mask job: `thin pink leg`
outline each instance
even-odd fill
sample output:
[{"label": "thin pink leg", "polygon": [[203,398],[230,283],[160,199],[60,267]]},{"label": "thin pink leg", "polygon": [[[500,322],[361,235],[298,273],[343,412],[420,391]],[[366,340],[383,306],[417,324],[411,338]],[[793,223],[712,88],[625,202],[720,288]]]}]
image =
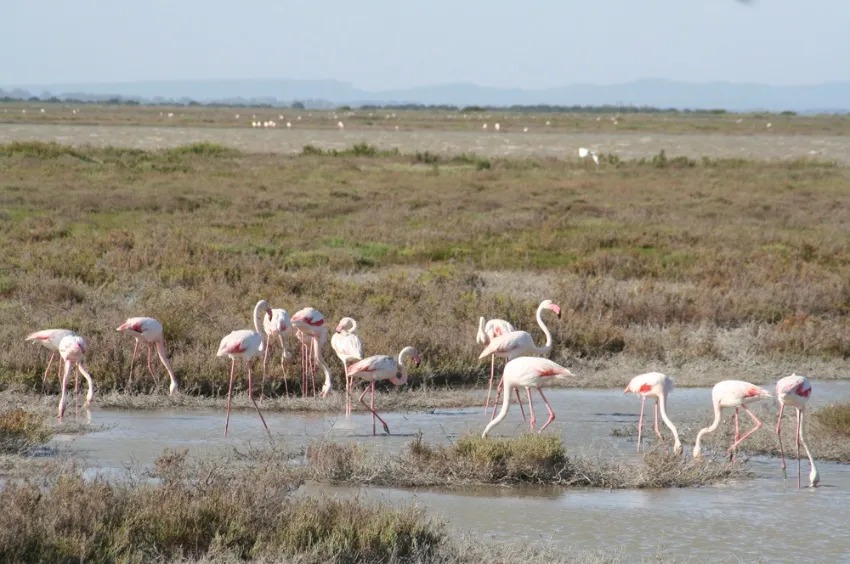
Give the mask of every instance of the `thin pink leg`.
[{"label": "thin pink leg", "polygon": [[314,355],[319,355],[317,338],[313,335],[311,343],[311,349],[312,353],[310,356],[311,369],[310,367],[311,376],[313,397],[316,398],[315,372],[317,367],[316,359]]},{"label": "thin pink leg", "polygon": [[126,393],[130,393],[132,389],[132,382],[134,361],[136,356],[139,344],[139,340],[137,338],[131,359],[130,369],[127,386]]},{"label": "thin pink leg", "polygon": [[307,367],[308,357],[306,345],[303,341],[301,344],[301,351],[302,359],[301,357],[302,377],[302,394],[305,399],[307,396],[308,390]]},{"label": "thin pink leg", "polygon": [[264,390],[267,371],[268,361],[268,355],[270,347],[271,337],[270,335],[267,335],[265,350],[263,361],[263,376],[261,382],[261,390],[260,401],[262,404],[264,397]]},{"label": "thin pink leg", "polygon": [[646,399],[645,396],[642,396],[641,410],[640,413],[638,429],[638,433],[637,448],[636,452],[640,452],[640,446],[642,438],[642,427],[644,414],[645,402]]},{"label": "thin pink leg", "polygon": [[[47,367],[46,367],[43,379],[42,392],[44,392],[46,388],[47,381],[50,368],[54,360],[56,355],[56,351],[53,351],[49,360]],[[61,372],[60,377],[61,379]]]},{"label": "thin pink leg", "polygon": [[740,406],[748,413],[756,425],[748,432],[739,438],[732,446],[729,452],[734,452],[734,451],[740,443],[757,430],[762,426],[762,422],[756,417],[754,413],[745,406]]},{"label": "thin pink leg", "polygon": [[667,448],[663,436],[660,431],[658,423],[658,417],[659,411],[658,400],[656,397],[655,401],[654,418],[654,428],[655,432],[666,452]]},{"label": "thin pink leg", "polygon": [[389,428],[385,421],[378,414],[374,409],[374,392],[375,382],[373,381],[371,385],[372,395],[372,403],[371,407],[364,402],[363,399],[365,395],[370,388],[371,387],[367,386],[362,393],[359,398],[360,403],[373,414],[373,437],[375,434],[375,425],[374,420],[376,418],[381,421],[384,431],[388,434],[390,434]]},{"label": "thin pink leg", "polygon": [[78,393],[79,373],[79,368],[75,364],[75,417],[78,416]]},{"label": "thin pink leg", "polygon": [[155,383],[156,388],[159,388],[160,383],[154,372],[152,368],[151,359],[152,351],[153,347],[153,343],[148,343],[148,347],[147,362],[148,369]]},{"label": "thin pink leg", "polygon": [[800,450],[801,428],[801,413],[799,409],[800,408],[796,408],[796,451],[797,455],[798,475],[798,489],[802,488],[801,487],[801,467]]},{"label": "thin pink leg", "polygon": [[252,369],[253,359],[248,361],[248,371],[249,393],[249,399],[253,404],[270,438],[271,438],[271,435],[260,409],[256,402],[253,398],[251,393],[252,385]]},{"label": "thin pink leg", "polygon": [[489,400],[491,395],[492,389],[492,384],[494,377],[494,369],[495,355],[491,355],[491,372],[488,389],[488,392],[485,403],[485,416],[489,408]]},{"label": "thin pink leg", "polygon": [[530,417],[530,428],[533,433],[534,430],[535,422],[536,422],[531,395],[530,388],[526,388],[527,395],[529,403]]},{"label": "thin pink leg", "polygon": [[286,346],[282,334],[278,334],[282,349],[281,365],[283,372],[283,378],[285,390],[285,394],[288,398],[288,386],[287,382],[288,376],[288,370],[284,362],[284,355],[286,352]]},{"label": "thin pink leg", "polygon": [[549,426],[555,419],[555,414],[542,391],[541,387],[536,387],[541,396],[547,409],[549,417],[547,421],[544,425],[539,432],[542,433],[545,428]]},{"label": "thin pink leg", "polygon": [[736,459],[735,445],[737,445],[739,440],[739,411],[737,407],[734,414],[735,433],[733,445],[731,449],[730,448],[732,460],[734,462]]},{"label": "thin pink leg", "polygon": [[776,433],[779,441],[781,455],[783,476],[787,479],[786,464],[784,451],[784,447],[781,438],[781,425],[782,417],[784,409],[784,403],[781,403],[779,413],[776,429]]},{"label": "thin pink leg", "polygon": [[[491,422],[495,417],[497,411],[496,406],[498,405],[502,390],[502,380],[500,379],[497,389],[497,395],[494,403],[493,404],[493,411],[491,415]],[[516,393],[523,420],[525,422],[526,418],[518,389],[515,388]]]},{"label": "thin pink leg", "polygon": [[235,372],[235,359],[232,359],[232,363],[228,394],[227,402],[226,407],[226,422],[224,435],[226,438],[229,424],[229,417],[231,404],[231,400],[234,380]]}]

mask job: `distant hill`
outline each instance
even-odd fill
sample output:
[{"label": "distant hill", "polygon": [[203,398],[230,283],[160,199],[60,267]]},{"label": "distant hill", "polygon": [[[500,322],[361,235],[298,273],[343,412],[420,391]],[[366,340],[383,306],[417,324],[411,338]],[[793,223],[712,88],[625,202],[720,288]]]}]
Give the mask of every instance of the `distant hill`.
[{"label": "distant hill", "polygon": [[147,81],[120,83],[25,85],[3,86],[0,95],[21,98],[36,96],[44,100],[51,97],[99,100],[117,97],[145,102],[187,101],[288,105],[294,101],[301,101],[312,107],[330,107],[338,105],[386,104],[465,105],[499,106],[548,104],[570,106],[574,105],[591,106],[612,105],[686,109],[725,109],[731,111],[746,111],[847,112],[850,108],[850,82],[838,82],[815,85],[781,86],[725,82],[689,83],[660,79],[645,79],[614,85],[577,84],[547,89],[498,88],[461,83],[382,91],[368,91],[356,88],[350,83],[332,80],[252,79],[248,80],[205,80]]}]

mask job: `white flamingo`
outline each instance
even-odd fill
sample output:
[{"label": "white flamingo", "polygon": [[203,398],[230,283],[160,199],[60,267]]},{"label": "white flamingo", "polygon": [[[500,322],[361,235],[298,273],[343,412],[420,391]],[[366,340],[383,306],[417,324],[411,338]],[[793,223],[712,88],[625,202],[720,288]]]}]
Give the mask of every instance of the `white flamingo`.
[{"label": "white flamingo", "polygon": [[641,441],[645,402],[648,396],[655,398],[655,422],[654,426],[655,432],[663,443],[663,438],[659,430],[658,421],[659,409],[664,422],[672,432],[674,439],[674,454],[679,455],[682,451],[682,447],[676,427],[669,418],[666,411],[667,395],[674,387],[673,379],[661,373],[653,372],[635,376],[626,387],[624,393],[633,393],[642,397],[638,431],[637,449],[639,453]]},{"label": "white flamingo", "polygon": [[350,392],[351,388],[351,379],[348,375],[348,362],[358,361],[363,359],[363,344],[356,332],[358,326],[357,321],[350,317],[344,317],[339,322],[334,333],[331,338],[331,346],[338,357],[343,364],[344,368],[343,374],[345,379],[346,387],[346,417],[350,416],[351,410]]},{"label": "white flamingo", "polygon": [[147,345],[148,353],[147,357],[148,361],[147,366],[151,375],[159,385],[151,365],[152,348],[156,348],[158,355],[170,378],[169,396],[178,392],[178,382],[166,353],[163,327],[158,320],[148,317],[130,317],[116,331],[133,336],[136,341],[131,360],[129,377],[126,390],[131,390],[133,365],[139,344],[143,342]]},{"label": "white flamingo", "polygon": [[[761,422],[746,405],[764,399],[772,398],[771,394],[764,389],[747,382],[738,380],[725,380],[718,383],[713,387],[711,395],[715,418],[711,425],[700,430],[697,436],[693,452],[694,458],[699,458],[701,454],[701,440],[704,435],[715,431],[720,426],[722,409],[731,407],[735,409],[734,419],[735,423],[735,436],[733,444],[728,451],[728,455],[734,459],[736,448],[741,442],[762,426]],[[755,425],[751,430],[739,438],[739,418],[738,414],[739,408],[743,408],[753,420]]]},{"label": "white flamingo", "polygon": [[84,366],[84,358],[87,347],[86,341],[81,336],[74,334],[64,336],[59,345],[58,351],[65,364],[61,387],[61,395],[58,410],[58,419],[61,421],[63,417],[66,405],[66,392],[67,384],[71,369],[75,367],[75,415],[79,413],[77,402],[78,379],[77,372],[82,373],[88,384],[88,389],[86,397],[86,401],[83,408],[88,409],[93,398],[94,390],[94,385],[93,380],[90,374]]},{"label": "white flamingo", "polygon": [[[47,366],[44,373],[42,389],[46,385],[48,374],[55,357],[59,350],[59,345],[64,337],[76,334],[72,331],[67,329],[46,329],[31,333],[25,339],[25,341],[38,343],[52,352]],[[62,362],[57,362],[57,374],[60,385],[62,380]]]},{"label": "white flamingo", "polygon": [[780,409],[776,429],[781,451],[783,475],[787,476],[784,449],[781,438],[781,421],[785,405],[795,408],[796,414],[796,430],[795,437],[798,466],[797,486],[801,488],[801,472],[800,445],[802,444],[810,463],[810,486],[815,487],[819,482],[819,475],[812,456],[803,436],[805,410],[811,397],[812,391],[812,385],[806,377],[799,375],[793,374],[779,380],[776,385],[776,396],[780,404]]},{"label": "white flamingo", "polygon": [[[376,418],[381,421],[385,433],[390,434],[389,427],[374,409],[375,382],[383,380],[389,380],[396,386],[404,385],[407,381],[408,377],[406,365],[406,361],[411,358],[417,367],[421,360],[415,348],[408,346],[401,350],[397,361],[393,357],[385,355],[377,355],[365,358],[349,366],[347,374],[352,380],[359,378],[372,384],[366,387],[359,398],[360,403],[372,413],[373,431],[373,437],[375,433]],[[367,405],[363,400],[366,393],[371,387],[371,404]],[[398,379],[397,374],[400,365],[402,376]]]},{"label": "white flamingo", "polygon": [[[494,338],[515,331],[515,327],[503,319],[492,319],[486,322],[484,317],[480,317],[478,331],[476,337],[476,342],[480,345],[487,345]],[[494,375],[494,370],[495,354],[491,354],[491,370],[487,397],[485,401],[485,415],[489,408],[489,403]]]},{"label": "white flamingo", "polygon": [[281,361],[281,366],[284,371],[284,377],[285,395],[288,395],[288,388],[285,364],[291,357],[290,353],[287,351],[285,339],[291,330],[292,326],[290,316],[286,310],[278,308],[272,308],[270,316],[263,316],[263,325],[266,336],[265,348],[263,362],[263,376],[261,386],[261,395],[260,402],[264,397],[264,385],[267,373],[268,357],[271,346],[272,338],[277,337],[279,340],[282,348]]}]

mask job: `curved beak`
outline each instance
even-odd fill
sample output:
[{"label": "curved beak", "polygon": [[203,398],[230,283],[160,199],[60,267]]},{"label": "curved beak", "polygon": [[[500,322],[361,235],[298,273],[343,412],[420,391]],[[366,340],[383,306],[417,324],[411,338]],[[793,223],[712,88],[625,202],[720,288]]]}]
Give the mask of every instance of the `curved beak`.
[{"label": "curved beak", "polygon": [[552,304],[551,308],[556,314],[559,319],[561,318],[561,309],[558,305],[554,304]]},{"label": "curved beak", "polygon": [[272,318],[272,311],[271,309],[267,309],[267,314],[270,321]]},{"label": "curved beak", "polygon": [[623,392],[624,394],[629,393],[630,389],[628,385]]},{"label": "curved beak", "polygon": [[419,356],[418,355],[413,358],[413,359],[417,367],[420,365],[421,360]]}]

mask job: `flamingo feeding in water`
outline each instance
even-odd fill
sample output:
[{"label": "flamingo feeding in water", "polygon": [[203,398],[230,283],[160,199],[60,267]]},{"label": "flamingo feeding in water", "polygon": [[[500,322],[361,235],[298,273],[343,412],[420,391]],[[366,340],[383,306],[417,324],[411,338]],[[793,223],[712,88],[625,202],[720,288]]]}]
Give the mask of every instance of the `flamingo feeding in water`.
[{"label": "flamingo feeding in water", "polygon": [[264,396],[264,385],[266,378],[269,351],[271,347],[272,338],[277,336],[282,346],[281,366],[284,371],[284,379],[285,393],[288,397],[288,386],[287,384],[285,362],[292,357],[286,349],[285,338],[290,331],[292,327],[290,316],[286,310],[274,307],[271,311],[271,316],[263,316],[263,325],[266,336],[265,350],[263,361],[263,376],[261,386],[261,403]]},{"label": "flamingo feeding in water", "polygon": [[225,336],[221,341],[216,357],[227,355],[232,361],[226,409],[226,420],[224,436],[227,436],[232,393],[235,374],[235,365],[237,357],[247,362],[248,381],[248,397],[255,407],[268,434],[271,435],[259,407],[253,399],[252,388],[252,365],[254,358],[263,351],[263,340],[260,330],[260,318],[264,315],[272,316],[271,308],[266,300],[259,300],[255,306],[254,311],[254,331],[248,330],[236,330]]},{"label": "flamingo feeding in water", "polygon": [[[510,360],[523,356],[532,355],[547,355],[552,349],[552,336],[542,319],[542,313],[545,308],[554,312],[559,319],[561,315],[561,308],[548,299],[542,301],[537,308],[536,317],[537,322],[543,331],[546,338],[545,344],[540,348],[535,345],[531,335],[525,331],[514,331],[492,339],[478,357],[482,359],[489,355],[493,355]],[[497,388],[497,395],[492,415],[495,416],[495,406],[498,402],[502,391],[503,379],[501,379]],[[518,388],[516,394],[522,411],[522,406]],[[525,421],[524,411],[522,417]]]},{"label": "flamingo feeding in water", "polygon": [[331,346],[338,357],[343,364],[344,368],[343,374],[345,379],[346,391],[346,417],[350,416],[351,410],[350,392],[351,386],[351,380],[348,375],[348,363],[354,361],[358,361],[363,359],[363,344],[356,332],[358,326],[357,321],[350,317],[344,317],[339,322],[334,333],[331,338]]},{"label": "flamingo feeding in water", "polygon": [[[718,383],[713,387],[711,395],[715,418],[711,425],[700,430],[697,436],[693,452],[694,458],[699,458],[701,454],[701,440],[704,435],[715,431],[720,426],[722,409],[735,407],[735,435],[734,442],[727,452],[734,461],[735,450],[741,442],[762,426],[761,422],[746,405],[764,399],[769,399],[773,396],[764,389],[747,382],[738,380],[725,380]],[[743,408],[753,420],[756,426],[739,438],[739,408]]]},{"label": "flamingo feeding in water", "polygon": [[521,386],[525,388],[528,396],[530,415],[530,427],[534,432],[535,418],[530,388],[536,388],[546,406],[549,415],[547,422],[539,429],[540,433],[555,420],[555,415],[545,396],[542,391],[542,386],[551,386],[557,381],[568,381],[568,377],[574,376],[569,370],[546,358],[525,356],[510,360],[504,368],[502,380],[504,387],[504,398],[502,407],[498,415],[490,421],[482,433],[482,437],[486,437],[487,433],[505,418],[508,412],[510,403],[510,393],[512,389],[518,390]]},{"label": "flamingo feeding in water", "polygon": [[155,319],[148,317],[131,317],[118,327],[117,331],[133,336],[136,341],[131,360],[129,377],[126,390],[131,390],[133,365],[139,344],[143,342],[147,344],[148,353],[147,357],[148,361],[147,366],[152,377],[159,383],[154,374],[151,363],[152,349],[156,347],[158,355],[170,378],[169,396],[178,392],[178,383],[172,367],[166,353],[164,336],[162,324]]},{"label": "flamingo feeding in water", "polygon": [[[480,317],[478,331],[476,337],[476,342],[480,345],[488,345],[493,338],[515,331],[515,327],[503,319],[492,319],[486,322],[484,317]],[[494,376],[494,372],[495,354],[491,354],[491,370],[488,388],[488,393],[485,402],[485,415],[489,408],[489,404]]]},{"label": "flamingo feeding in water", "polygon": [[72,334],[64,337],[59,344],[58,351],[65,365],[61,386],[61,395],[58,410],[58,419],[61,421],[63,417],[66,405],[66,392],[67,384],[71,369],[75,367],[75,416],[79,413],[77,402],[78,381],[77,372],[81,372],[87,381],[88,387],[84,409],[88,409],[93,398],[94,388],[93,379],[83,364],[85,352],[87,347],[86,341],[80,335]]},{"label": "flamingo feeding in water", "polygon": [[[43,377],[43,388],[45,387],[50,368],[58,351],[61,341],[67,336],[76,334],[72,331],[67,329],[46,329],[31,333],[25,339],[25,341],[38,343],[52,352]],[[57,374],[60,384],[62,380],[62,362],[57,362]]]},{"label": "flamingo feeding in water", "polygon": [[314,308],[306,307],[295,313],[290,320],[297,331],[296,335],[302,346],[302,393],[306,398],[308,386],[308,371],[312,379],[312,385],[313,395],[316,396],[315,387],[314,369],[311,363],[311,358],[315,349],[316,358],[321,357],[321,348],[317,346],[319,337],[327,335],[324,326],[325,320],[323,314]]},{"label": "flamingo feeding in water", "polygon": [[641,441],[645,402],[648,396],[655,398],[655,419],[654,428],[656,434],[663,443],[663,439],[658,426],[659,409],[664,422],[672,432],[674,439],[674,454],[679,455],[682,451],[682,447],[676,427],[670,420],[666,411],[667,395],[674,387],[673,379],[661,373],[652,372],[635,376],[629,383],[625,389],[624,394],[630,392],[641,396],[642,400],[638,429],[637,449],[639,453]]},{"label": "flamingo feeding in water", "polygon": [[[389,380],[396,386],[404,385],[408,378],[406,363],[411,358],[417,367],[421,361],[417,350],[413,347],[408,346],[401,350],[397,360],[387,355],[377,355],[365,358],[349,366],[347,374],[353,384],[355,377],[372,383],[366,387],[359,397],[360,403],[372,413],[373,429],[373,437],[375,433],[375,419],[380,420],[386,433],[390,434],[388,425],[378,414],[374,409],[375,383],[382,380]],[[371,387],[371,405],[367,405],[362,399]],[[398,379],[397,374],[400,365],[402,376]]]},{"label": "flamingo feeding in water", "polygon": [[801,488],[801,473],[800,444],[802,443],[810,463],[810,486],[815,487],[819,481],[819,476],[812,456],[803,438],[804,412],[812,393],[812,385],[806,377],[799,375],[793,374],[779,380],[776,385],[776,396],[780,404],[779,416],[777,421],[776,432],[780,445],[783,475],[787,474],[784,451],[781,438],[781,421],[785,405],[795,408],[796,414],[796,432],[795,437],[798,466],[798,475],[797,486]]}]

